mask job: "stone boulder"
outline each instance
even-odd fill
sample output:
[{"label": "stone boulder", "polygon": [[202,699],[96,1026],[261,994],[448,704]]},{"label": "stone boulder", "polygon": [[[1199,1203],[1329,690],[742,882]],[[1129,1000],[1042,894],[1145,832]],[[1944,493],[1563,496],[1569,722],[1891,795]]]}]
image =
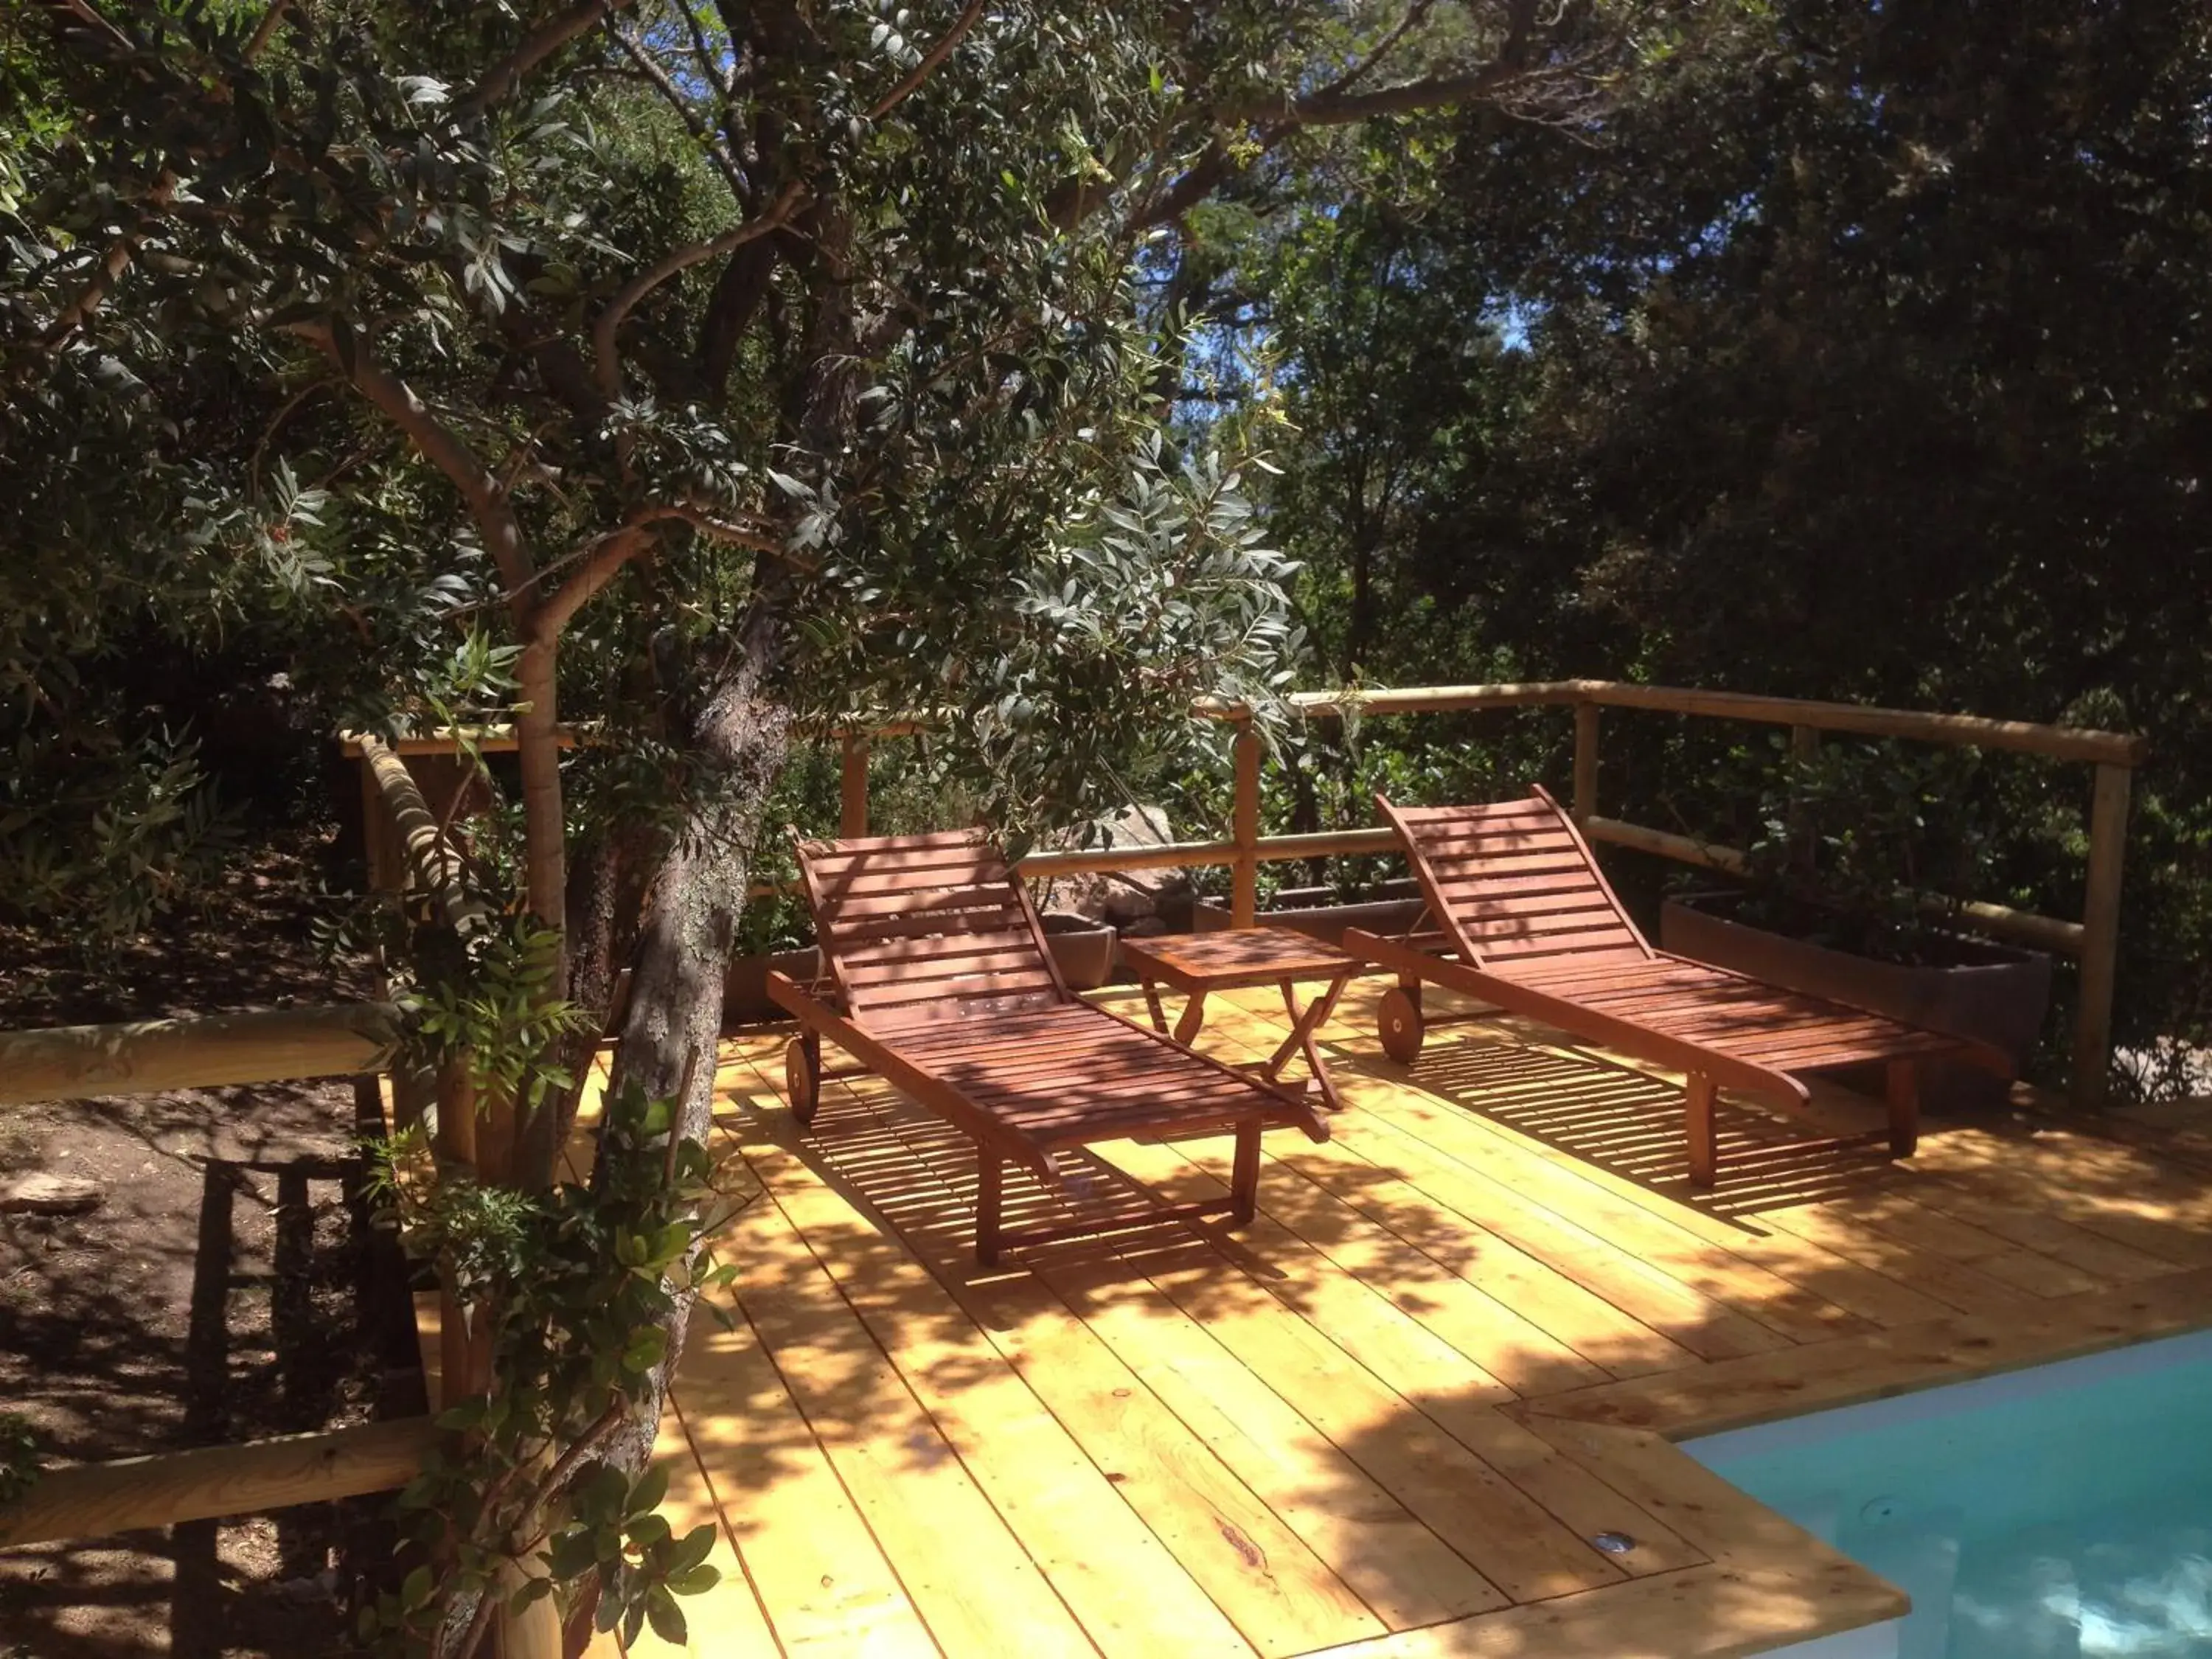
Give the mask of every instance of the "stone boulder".
[{"label": "stone boulder", "polygon": [[[1187,872],[1178,867],[1057,878],[1049,884],[1046,901],[1051,908],[1077,914],[1139,936],[1164,930],[1188,914],[1194,891]],[[1164,809],[1152,805],[1137,805],[1095,821],[1089,835],[1075,830],[1054,838],[1053,845],[1062,848],[1134,849],[1170,845],[1176,839]]]}]

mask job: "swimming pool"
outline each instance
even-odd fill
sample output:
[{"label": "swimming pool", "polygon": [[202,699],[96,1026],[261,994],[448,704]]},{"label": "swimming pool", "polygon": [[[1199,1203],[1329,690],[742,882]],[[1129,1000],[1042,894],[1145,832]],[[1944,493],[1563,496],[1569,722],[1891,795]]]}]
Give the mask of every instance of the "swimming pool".
[{"label": "swimming pool", "polygon": [[2212,1331],[1686,1442],[1683,1448],[1730,1481],[1896,1584],[1912,1598],[1911,1615],[1881,1632],[1859,1632],[1850,1651],[1908,1659],[2212,1659]]}]

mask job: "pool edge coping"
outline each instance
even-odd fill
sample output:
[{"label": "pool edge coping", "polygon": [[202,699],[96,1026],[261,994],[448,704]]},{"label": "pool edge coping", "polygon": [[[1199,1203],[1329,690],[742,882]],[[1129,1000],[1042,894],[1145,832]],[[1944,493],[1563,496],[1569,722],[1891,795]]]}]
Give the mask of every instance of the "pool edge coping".
[{"label": "pool edge coping", "polygon": [[2000,1316],[1966,1314],[1518,1402],[1500,1410],[1712,1558],[1710,1563],[1319,1651],[1304,1659],[1425,1659],[1449,1655],[1515,1656],[1603,1654],[1609,1659],[1740,1659],[1902,1617],[1911,1606],[1905,1593],[1725,1480],[1677,1442],[1963,1382],[2212,1328],[2212,1267],[2183,1269],[2117,1291],[2100,1288]]}]

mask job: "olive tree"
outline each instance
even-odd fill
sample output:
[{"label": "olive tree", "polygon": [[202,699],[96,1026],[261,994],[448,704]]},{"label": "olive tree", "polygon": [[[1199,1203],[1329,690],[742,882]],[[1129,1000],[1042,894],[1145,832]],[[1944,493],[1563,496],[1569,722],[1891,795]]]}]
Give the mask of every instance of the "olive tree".
[{"label": "olive tree", "polygon": [[[1170,300],[1211,204],[1277,191],[1334,131],[1454,107],[1565,122],[1584,118],[1623,64],[1666,44],[1628,0],[48,0],[11,15],[1,302],[14,454],[38,489],[17,493],[11,556],[56,570],[150,547],[185,568],[276,582],[323,619],[322,668],[361,723],[495,713],[512,718],[520,769],[512,865],[483,867],[532,925],[547,992],[601,1010],[618,966],[634,970],[615,1089],[676,1101],[676,1131],[704,1139],[722,982],[763,811],[799,722],[928,710],[995,821],[1015,832],[1080,813],[1127,754],[1184,729],[1194,696],[1266,702],[1295,655],[1277,556],[1261,546],[1238,489],[1238,460],[1170,439],[1186,316]],[[561,1133],[558,1091],[520,1086],[515,1184],[543,1184]],[[609,1455],[641,1466],[659,1401],[653,1391]],[[564,765],[563,721],[594,734]]]}]

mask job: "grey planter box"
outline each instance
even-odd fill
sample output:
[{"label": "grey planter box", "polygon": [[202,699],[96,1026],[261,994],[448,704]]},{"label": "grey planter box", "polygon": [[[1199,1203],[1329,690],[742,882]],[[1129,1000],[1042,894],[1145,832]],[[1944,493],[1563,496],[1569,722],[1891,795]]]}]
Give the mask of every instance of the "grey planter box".
[{"label": "grey planter box", "polygon": [[[1881,962],[1752,927],[1729,919],[1737,895],[1717,892],[1680,895],[1662,903],[1660,945],[1669,952],[1731,969],[1794,990],[1882,1014],[1927,1029],[1988,1042],[2011,1057],[2015,1073],[2036,1041],[2050,1004],[2052,964],[2046,955],[1961,936],[1955,940],[1961,961],[1948,965],[1914,966]],[[2008,1085],[1980,1067],[1941,1061],[1928,1066],[1923,1097],[1933,1105],[1984,1106],[2002,1103]]]}]

